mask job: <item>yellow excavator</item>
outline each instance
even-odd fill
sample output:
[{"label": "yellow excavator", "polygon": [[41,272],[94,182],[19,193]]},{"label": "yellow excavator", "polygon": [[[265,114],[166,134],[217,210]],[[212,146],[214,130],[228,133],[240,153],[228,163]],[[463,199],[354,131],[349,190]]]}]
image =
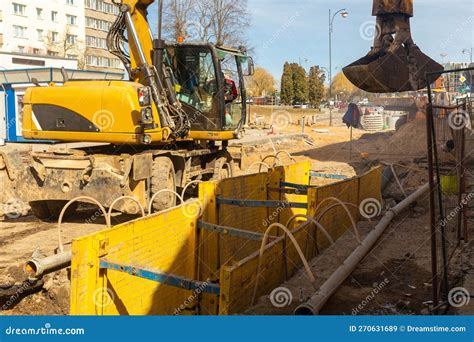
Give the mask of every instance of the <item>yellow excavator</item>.
[{"label": "yellow excavator", "polygon": [[[138,200],[142,206],[147,207],[151,198],[156,194],[152,207],[157,211],[176,204],[176,196],[172,193],[182,190],[190,181],[229,177],[234,173],[233,159],[228,151],[228,141],[240,137],[246,116],[246,97],[244,77],[253,73],[254,66],[244,47],[232,48],[205,43],[185,42],[167,43],[161,37],[161,28],[158,39],[153,39],[147,19],[147,9],[155,0],[113,0],[120,12],[107,37],[108,49],[122,61],[128,73],[129,81],[101,81],[68,79],[67,73],[63,71],[64,85],[28,88],[24,97],[23,136],[29,139],[54,140],[65,142],[107,143],[86,148],[58,149],[32,154],[29,168],[18,177],[18,193],[28,200],[36,217],[47,219],[56,217],[66,202],[78,196],[91,196],[105,207],[109,207],[119,196],[130,196]],[[138,213],[139,209],[135,202],[128,199],[117,203],[117,209],[127,213]]]},{"label": "yellow excavator", "polygon": [[[239,136],[246,116],[246,99],[244,76],[252,74],[254,67],[244,48],[235,49],[200,43],[166,43],[159,34],[158,39],[153,39],[147,20],[147,9],[154,0],[113,0],[121,12],[110,30],[107,41],[109,50],[121,60],[127,69],[130,81],[107,81],[69,80],[64,72],[64,85],[29,88],[24,97],[23,132],[24,138],[80,142],[103,142],[105,146],[59,150],[33,154],[29,168],[18,177],[17,192],[29,201],[35,215],[41,218],[55,217],[67,201],[78,196],[91,196],[105,207],[109,207],[119,197],[128,196],[136,199],[146,207],[154,196],[153,208],[158,211],[176,204],[176,196],[170,191],[182,190],[190,181],[233,176],[233,161],[227,149],[228,141]],[[441,66],[423,53],[412,41],[410,29],[410,19],[413,14],[413,0],[374,0],[373,14],[377,16],[377,32],[372,49],[366,56],[344,68],[344,73],[357,87],[370,92],[394,92],[422,89],[425,85],[427,72],[441,70]],[[117,204],[117,209],[127,213],[138,213],[139,209],[133,201],[125,200]]]}]

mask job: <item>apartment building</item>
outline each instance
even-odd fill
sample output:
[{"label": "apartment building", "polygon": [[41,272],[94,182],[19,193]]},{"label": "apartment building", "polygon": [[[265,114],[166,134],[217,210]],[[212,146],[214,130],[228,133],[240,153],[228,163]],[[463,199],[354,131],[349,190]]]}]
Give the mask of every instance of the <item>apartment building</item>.
[{"label": "apartment building", "polygon": [[[120,60],[108,52],[106,41],[107,34],[117,16],[119,8],[110,0],[0,0],[0,53],[28,56],[35,60],[30,66],[39,65],[38,59],[47,61],[41,65],[48,65],[47,58],[52,58],[76,60],[79,68],[98,71],[123,72],[124,68]],[[27,67],[25,58],[16,59],[24,62],[17,67]],[[7,65],[0,65],[3,68],[11,67],[12,63],[16,64],[13,61]]]},{"label": "apartment building", "polygon": [[85,7],[85,22],[86,68],[90,70],[113,71],[124,71],[123,63],[113,55],[108,52],[107,47],[106,38],[109,30],[119,13],[119,9],[117,5],[113,4],[111,0],[83,0]]},{"label": "apartment building", "polygon": [[0,52],[25,54],[30,55],[59,57],[73,59],[78,59],[83,51],[85,42],[85,18],[83,0],[0,0]]}]

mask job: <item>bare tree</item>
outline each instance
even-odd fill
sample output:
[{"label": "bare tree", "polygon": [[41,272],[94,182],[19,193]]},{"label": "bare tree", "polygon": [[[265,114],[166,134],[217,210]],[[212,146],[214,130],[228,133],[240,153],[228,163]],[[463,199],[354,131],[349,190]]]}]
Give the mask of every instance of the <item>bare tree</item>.
[{"label": "bare tree", "polygon": [[196,0],[169,0],[165,3],[164,10],[165,11],[164,16],[165,34],[171,39],[176,40],[180,37],[186,37],[187,26],[192,19],[193,12],[197,2]]},{"label": "bare tree", "polygon": [[71,34],[68,25],[65,29],[61,35],[57,34],[56,37],[53,32],[50,31],[44,39],[44,43],[47,51],[51,51],[55,53],[60,57],[67,58],[74,55],[78,62],[78,69],[83,69],[85,66],[85,60],[86,52],[84,46],[84,42],[80,41],[75,36]]},{"label": "bare tree", "polygon": [[244,45],[246,29],[250,23],[250,18],[247,9],[247,0],[236,1],[234,0],[205,0],[207,6],[202,6],[207,16],[211,29],[207,40],[215,43],[218,45],[231,45],[233,46]]},{"label": "bare tree", "polygon": [[166,18],[168,18],[165,28],[168,33],[168,37],[175,39],[179,37],[189,38],[191,40],[199,40],[214,43],[218,45],[227,45],[234,46],[245,45],[245,33],[247,28],[250,23],[250,16],[247,10],[247,0],[235,1],[237,0],[168,0],[166,7]]}]

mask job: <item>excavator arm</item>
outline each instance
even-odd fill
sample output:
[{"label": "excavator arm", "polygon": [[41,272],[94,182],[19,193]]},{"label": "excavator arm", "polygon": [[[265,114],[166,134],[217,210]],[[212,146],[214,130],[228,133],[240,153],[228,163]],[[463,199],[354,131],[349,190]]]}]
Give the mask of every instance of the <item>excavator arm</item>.
[{"label": "excavator arm", "polygon": [[[161,38],[154,40],[147,20],[147,9],[155,0],[113,0],[113,3],[120,7],[120,14],[109,32],[107,40],[109,51],[122,60],[129,74],[130,79],[138,83],[148,86],[159,116],[161,128],[171,130],[171,136],[178,138],[186,137],[189,131],[189,125],[187,116],[176,99],[176,95],[170,84],[165,82],[165,75],[167,71],[163,69],[162,63],[158,63],[156,68],[153,62],[154,53],[162,56],[164,49],[164,42]],[[153,128],[154,122],[149,121],[148,125]],[[128,44],[128,51],[123,47]]]},{"label": "excavator arm", "polygon": [[[147,19],[147,9],[155,0],[113,0],[113,3],[120,7],[120,12],[119,17],[115,23],[109,35],[109,42],[111,46],[111,52],[115,54],[119,54],[129,72],[131,79],[137,82],[145,83],[145,77],[140,70],[144,65],[153,65],[152,56],[150,52],[153,50],[153,39]],[[116,45],[120,42],[128,44],[129,49],[128,54],[122,49],[124,47]],[[127,36],[123,35],[126,31]]]},{"label": "excavator arm", "polygon": [[[426,73],[443,70],[442,66],[423,53],[411,38],[410,19],[413,15],[413,0],[373,0],[373,14],[376,18],[376,30],[373,47],[368,54],[343,69],[345,75],[357,87],[369,92],[378,93],[413,91],[423,89],[426,85]],[[436,79],[430,79],[432,83]]]}]

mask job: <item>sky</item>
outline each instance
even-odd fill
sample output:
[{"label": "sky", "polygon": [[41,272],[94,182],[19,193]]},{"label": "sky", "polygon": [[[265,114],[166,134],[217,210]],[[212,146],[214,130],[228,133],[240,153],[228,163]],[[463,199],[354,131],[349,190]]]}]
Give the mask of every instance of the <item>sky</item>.
[{"label": "sky", "polygon": [[[345,19],[338,15],[334,20],[334,31],[332,37],[333,50],[332,57],[333,75],[352,62],[367,54],[372,44],[375,19],[372,15],[372,0],[248,0],[251,23],[248,30],[247,36],[256,65],[265,68],[278,80],[281,76],[285,61],[300,63],[307,69],[315,64],[329,69],[329,48],[328,44],[329,8],[333,13],[345,8],[350,14]],[[411,20],[413,39],[422,51],[439,62],[469,62],[470,56],[462,53],[463,49],[471,49],[474,45],[474,0],[414,0],[414,16]],[[156,11],[152,6],[150,18],[152,27],[156,27]]]}]

